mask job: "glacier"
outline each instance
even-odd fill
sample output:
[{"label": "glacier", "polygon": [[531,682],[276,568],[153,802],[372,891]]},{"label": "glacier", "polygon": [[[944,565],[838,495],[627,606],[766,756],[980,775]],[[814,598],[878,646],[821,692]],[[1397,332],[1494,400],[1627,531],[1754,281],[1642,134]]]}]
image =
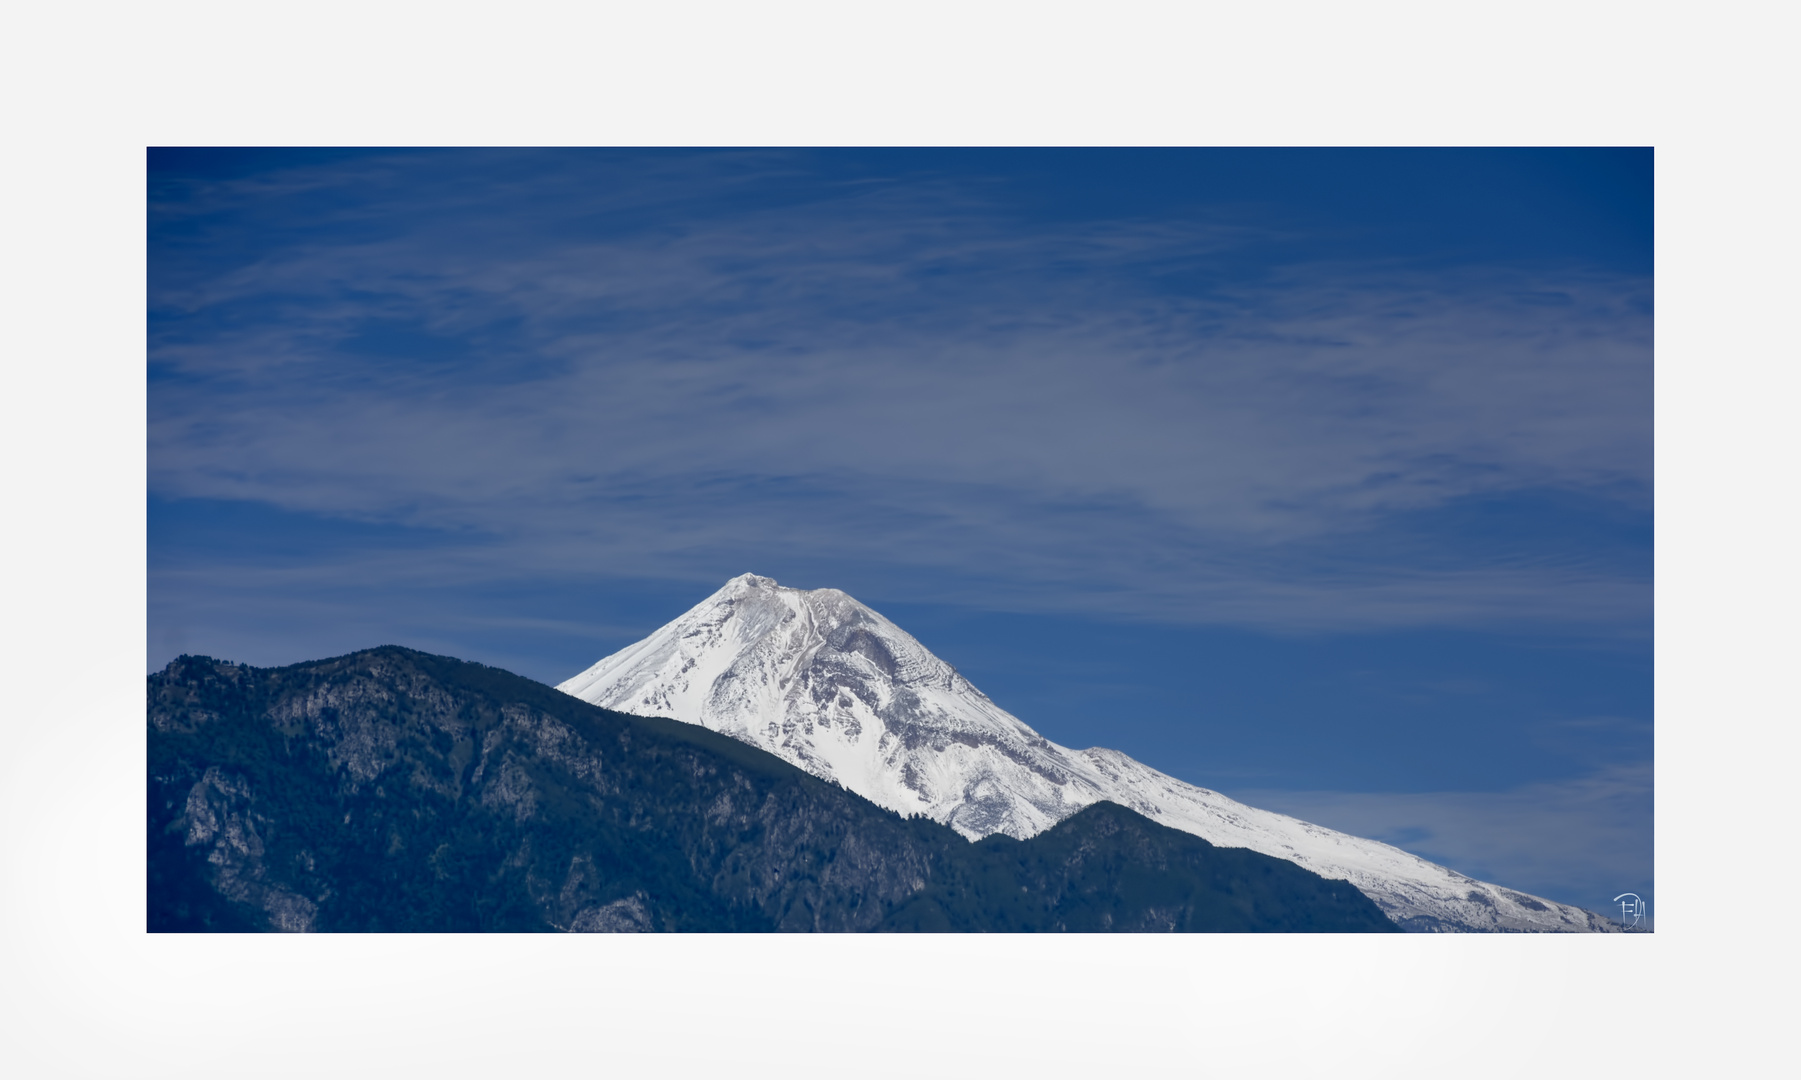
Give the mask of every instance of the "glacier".
[{"label": "glacier", "polygon": [[888,619],[836,589],[796,590],[755,574],[743,574],[653,634],[558,685],[559,690],[604,708],[697,724],[751,744],[900,814],[928,816],[973,840],[996,833],[1027,839],[1096,801],[1111,801],[1223,847],[1241,847],[1291,861],[1324,877],[1350,882],[1408,930],[1468,932],[1607,932],[1620,927],[1594,913],[1473,879],[1389,845],[1251,807],[1160,772],[1119,752],[1102,748],[1075,750],[1052,743],[1002,708]]}]

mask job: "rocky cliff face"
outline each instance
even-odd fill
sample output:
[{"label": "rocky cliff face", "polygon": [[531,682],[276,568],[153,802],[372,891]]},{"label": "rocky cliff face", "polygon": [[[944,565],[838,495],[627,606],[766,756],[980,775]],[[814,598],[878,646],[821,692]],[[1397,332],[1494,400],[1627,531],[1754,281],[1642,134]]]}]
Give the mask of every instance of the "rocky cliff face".
[{"label": "rocky cliff face", "polygon": [[[1036,869],[1042,887],[1022,885],[1013,866],[973,862],[972,845],[935,822],[898,816],[736,740],[688,725],[609,712],[495,669],[393,647],[317,663],[262,670],[185,656],[148,681],[150,920],[152,930],[760,930],[987,929],[1009,920],[1015,929],[1389,929],[1364,897],[1340,898],[1325,881],[1273,860],[1252,863],[1129,814],[1131,828],[1180,838],[1154,865],[1122,848],[1124,864],[1068,855]],[[1131,889],[1106,885],[1125,866]]]},{"label": "rocky cliff face", "polygon": [[912,895],[929,875],[934,853],[910,822],[850,805],[855,797],[721,738],[588,710],[572,715],[549,689],[490,670],[391,649],[265,673],[186,658],[151,680],[152,788],[161,793],[161,828],[204,852],[212,883],[223,897],[276,929],[869,929],[885,907]]}]

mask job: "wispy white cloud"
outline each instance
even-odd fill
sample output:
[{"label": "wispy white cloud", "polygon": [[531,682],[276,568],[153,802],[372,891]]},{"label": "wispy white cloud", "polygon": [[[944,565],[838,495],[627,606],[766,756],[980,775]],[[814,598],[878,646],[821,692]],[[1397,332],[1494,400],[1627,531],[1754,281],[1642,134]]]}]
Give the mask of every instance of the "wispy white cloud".
[{"label": "wispy white cloud", "polygon": [[[250,253],[225,268],[171,244],[153,281],[152,307],[169,312],[152,344],[150,487],[163,496],[262,500],[289,509],[468,533],[470,546],[436,573],[534,572],[712,580],[747,569],[855,567],[868,587],[994,606],[1078,608],[1129,616],[1309,627],[1526,620],[1630,622],[1649,616],[1649,581],[1601,561],[1460,553],[1393,532],[1400,517],[1498,493],[1550,489],[1644,507],[1650,495],[1649,283],[1561,267],[1430,273],[1400,265],[1291,264],[1224,276],[1217,268],[1272,237],[1232,223],[1068,225],[1020,237],[967,192],[925,185],[845,187],[793,205],[699,212],[696,195],[783,169],[780,158],[749,154],[699,165],[672,160],[591,189],[574,176],[501,175],[493,192],[435,183],[414,164],[361,163],[349,180],[315,172],[214,193],[219,205],[256,206],[274,183],[314,197],[343,182],[386,195],[319,212],[334,228]],[[483,206],[531,182],[544,209],[527,243],[483,219]],[[558,235],[558,221],[577,206],[614,224]],[[214,249],[231,238],[210,218],[192,226]],[[412,336],[370,345],[384,325]]]}]

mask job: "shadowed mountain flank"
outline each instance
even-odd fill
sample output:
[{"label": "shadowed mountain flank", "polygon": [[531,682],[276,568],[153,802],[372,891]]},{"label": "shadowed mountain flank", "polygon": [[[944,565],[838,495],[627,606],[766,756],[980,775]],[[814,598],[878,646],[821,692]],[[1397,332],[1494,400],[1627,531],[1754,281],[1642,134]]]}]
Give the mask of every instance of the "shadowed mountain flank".
[{"label": "shadowed mountain flank", "polygon": [[1287,930],[1390,931],[1397,928],[1356,890],[1255,852],[1226,850],[1158,825],[1120,806],[1096,805],[1032,840],[970,841],[935,821],[898,815],[740,741],[689,724],[612,712],[498,669],[391,646],[327,660],[268,670],[185,656],[148,680],[148,927],[153,931],[456,931]]}]

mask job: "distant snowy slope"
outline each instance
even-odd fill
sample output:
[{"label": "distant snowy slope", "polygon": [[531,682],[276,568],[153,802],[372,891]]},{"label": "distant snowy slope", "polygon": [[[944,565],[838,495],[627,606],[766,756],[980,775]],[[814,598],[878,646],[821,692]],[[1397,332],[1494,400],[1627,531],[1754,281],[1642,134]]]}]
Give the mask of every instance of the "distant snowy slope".
[{"label": "distant snowy slope", "polygon": [[559,685],[559,689],[604,708],[698,724],[760,747],[896,812],[923,814],[975,839],[998,832],[1024,839],[1099,800],[1114,802],[1221,846],[1246,848],[1292,861],[1327,878],[1348,880],[1408,929],[1480,931],[1582,931],[1618,929],[1615,924],[1579,909],[1479,882],[1398,849],[1248,806],[1160,773],[1116,751],[1099,748],[1076,751],[1051,743],[993,702],[899,627],[840,591],[783,589],[772,579],[745,574],[646,638]]}]

